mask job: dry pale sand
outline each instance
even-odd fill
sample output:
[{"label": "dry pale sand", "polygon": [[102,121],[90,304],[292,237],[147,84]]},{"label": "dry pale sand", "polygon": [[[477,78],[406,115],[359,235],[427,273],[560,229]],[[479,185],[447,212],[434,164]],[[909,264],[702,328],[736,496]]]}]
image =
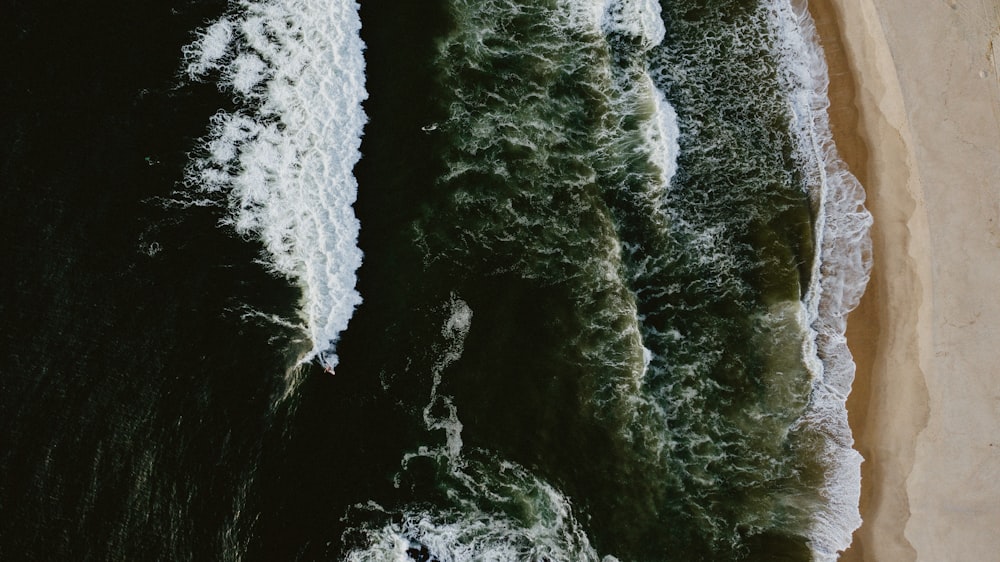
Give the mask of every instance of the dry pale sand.
[{"label": "dry pale sand", "polygon": [[873,232],[875,269],[865,300],[851,317],[848,338],[859,366],[848,408],[858,448],[865,458],[861,507],[864,523],[842,560],[903,561],[1000,561],[1000,85],[996,55],[1000,55],[1000,0],[812,0],[809,7],[817,23],[831,69],[831,115],[839,150],[865,186],[875,221]]}]

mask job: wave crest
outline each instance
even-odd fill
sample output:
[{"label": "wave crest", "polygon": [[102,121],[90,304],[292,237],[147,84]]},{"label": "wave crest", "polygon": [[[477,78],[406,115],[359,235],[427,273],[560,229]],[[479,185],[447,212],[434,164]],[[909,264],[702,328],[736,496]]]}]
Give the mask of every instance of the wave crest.
[{"label": "wave crest", "polygon": [[334,346],[362,299],[354,286],[363,255],[356,244],[360,226],[352,208],[358,191],[352,168],[360,158],[361,137],[366,118],[361,105],[366,96],[358,4],[350,0],[293,0],[270,2],[244,0],[233,4],[229,15],[204,28],[184,51],[187,75],[193,80],[215,79],[221,91],[232,92],[237,109],[217,112],[186,170],[186,183],[191,190],[190,198],[223,198],[230,212],[222,222],[244,237],[256,239],[264,246],[262,261],[271,271],[298,283],[303,293],[300,311],[302,326],[311,343],[311,349],[300,358],[300,364],[317,358],[331,370],[338,362]]}]

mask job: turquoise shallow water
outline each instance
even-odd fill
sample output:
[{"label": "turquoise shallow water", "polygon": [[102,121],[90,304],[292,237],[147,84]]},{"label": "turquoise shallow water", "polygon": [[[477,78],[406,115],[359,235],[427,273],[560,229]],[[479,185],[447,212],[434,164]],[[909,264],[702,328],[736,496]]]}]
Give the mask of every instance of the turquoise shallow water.
[{"label": "turquoise shallow water", "polygon": [[[9,283],[4,309],[26,327],[3,340],[11,350],[2,366],[4,422],[0,506],[17,506],[18,517],[0,523],[0,555],[43,559],[464,561],[469,560],[831,560],[857,524],[858,455],[851,450],[843,402],[854,369],[842,337],[844,316],[867,279],[867,218],[860,189],[836,158],[825,120],[825,70],[806,15],[782,0],[438,0],[416,3],[286,0],[203,4],[156,18],[121,12],[158,30],[163,53],[149,46],[147,76],[114,45],[103,51],[107,72],[77,79],[99,85],[94,95],[64,102],[86,105],[96,124],[85,147],[110,146],[91,175],[67,169],[47,179],[29,159],[8,158],[10,232],[35,232],[42,254],[4,245],[26,281]],[[43,150],[59,121],[33,128],[27,111],[6,146],[11,155]],[[73,362],[44,359],[57,341]],[[48,215],[28,196],[41,183]],[[40,302],[60,313],[35,314],[26,302]],[[18,16],[25,30],[46,11]],[[124,227],[111,216],[137,216]],[[24,73],[26,88],[44,83]]]}]

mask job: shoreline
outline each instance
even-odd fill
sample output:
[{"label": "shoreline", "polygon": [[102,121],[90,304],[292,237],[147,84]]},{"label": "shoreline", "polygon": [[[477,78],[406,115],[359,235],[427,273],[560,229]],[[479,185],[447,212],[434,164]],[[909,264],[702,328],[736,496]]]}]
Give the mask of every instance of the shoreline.
[{"label": "shoreline", "polygon": [[861,527],[855,531],[851,547],[840,557],[843,562],[892,560],[898,562],[915,560],[918,555],[904,535],[911,512],[907,481],[913,468],[917,437],[929,416],[920,357],[920,313],[928,301],[922,287],[930,287],[927,233],[920,182],[913,169],[913,148],[903,97],[879,16],[870,0],[860,6],[848,6],[844,0],[814,0],[809,4],[827,56],[830,78],[830,118],[839,153],[867,191],[866,206],[875,218],[871,233],[873,249],[872,278],[859,307],[849,316],[847,339],[858,369],[847,406],[856,448],[866,460],[862,463]]},{"label": "shoreline", "polygon": [[867,191],[867,206],[874,217],[872,278],[860,306],[849,317],[847,339],[858,369],[847,405],[856,449],[864,456],[860,510],[864,521],[841,561],[944,559],[987,560],[1000,551],[994,528],[1000,515],[1000,380],[991,370],[1000,358],[994,339],[1000,331],[1000,308],[991,297],[1000,281],[1000,95],[993,41],[1000,44],[1000,1],[980,0],[979,4],[951,2],[918,5],[902,0],[880,1],[813,0],[808,3],[829,63],[831,127],[841,156]]},{"label": "shoreline", "polygon": [[[827,95],[830,101],[828,112],[831,131],[840,157],[865,189],[867,197],[871,198],[872,189],[868,171],[869,149],[860,121],[860,113],[855,103],[857,85],[848,61],[836,11],[830,0],[809,0],[808,8],[824,51],[829,79]],[[854,447],[865,459],[861,467],[862,484],[859,509],[863,520],[868,521],[873,492],[871,484],[875,479],[871,449],[859,438],[866,426],[868,409],[871,399],[871,378],[881,321],[878,306],[880,301],[878,287],[881,276],[876,261],[873,265],[870,280],[859,304],[848,316],[846,338],[856,366],[855,376],[847,403],[849,423],[855,439]],[[864,525],[854,532],[851,547],[839,559],[849,562],[864,560],[864,539],[861,535],[870,531],[870,525]],[[878,223],[869,231],[875,251]]]}]

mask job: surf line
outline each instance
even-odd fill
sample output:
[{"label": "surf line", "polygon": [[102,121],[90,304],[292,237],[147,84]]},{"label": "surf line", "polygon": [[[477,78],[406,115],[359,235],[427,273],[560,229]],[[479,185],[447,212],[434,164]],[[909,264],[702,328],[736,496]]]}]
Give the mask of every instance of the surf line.
[{"label": "surf line", "polygon": [[857,306],[870,278],[872,245],[869,233],[873,218],[864,206],[865,194],[863,188],[838,155],[829,123],[828,70],[813,20],[804,6],[785,0],[771,0],[771,26],[778,38],[778,54],[783,63],[781,77],[790,93],[793,129],[799,144],[798,158],[809,179],[815,208],[815,255],[810,284],[803,302],[804,323],[810,332],[803,349],[808,367],[815,377],[809,409],[799,423],[822,429],[825,436],[823,456],[829,463],[822,494],[829,500],[816,515],[809,537],[814,558],[833,562],[851,543],[853,533],[861,524],[859,509],[861,455],[852,447],[853,439],[847,418],[846,401],[855,374],[855,365],[845,337],[847,314]]}]

